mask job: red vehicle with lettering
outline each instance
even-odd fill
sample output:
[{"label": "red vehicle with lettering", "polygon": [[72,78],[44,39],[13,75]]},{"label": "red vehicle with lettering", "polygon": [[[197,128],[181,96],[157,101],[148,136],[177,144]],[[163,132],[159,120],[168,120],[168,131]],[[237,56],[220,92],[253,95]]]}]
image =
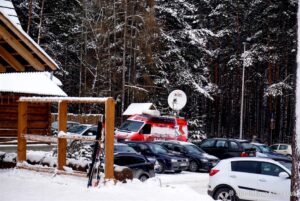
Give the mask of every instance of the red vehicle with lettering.
[{"label": "red vehicle with lettering", "polygon": [[138,114],[131,116],[122,124],[120,128],[115,131],[115,138],[119,141],[143,141],[166,140],[174,140],[187,141],[188,129],[187,122],[185,119],[178,117],[159,116],[155,116],[147,114]]}]

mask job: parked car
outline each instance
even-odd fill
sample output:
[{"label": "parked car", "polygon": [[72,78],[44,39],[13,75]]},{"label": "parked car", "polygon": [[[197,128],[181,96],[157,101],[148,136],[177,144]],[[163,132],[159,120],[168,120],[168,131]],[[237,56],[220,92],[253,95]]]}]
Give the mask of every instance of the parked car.
[{"label": "parked car", "polygon": [[127,152],[129,153],[115,153],[114,156],[114,164],[117,165],[121,166],[125,166],[129,168],[133,171],[133,178],[136,178],[142,181],[148,180],[147,179],[155,176],[155,173],[154,168],[155,164],[152,162],[151,162],[145,157],[139,154],[135,153],[131,153]]},{"label": "parked car", "polygon": [[[79,137],[82,136],[89,136],[95,138],[97,133],[97,127],[96,125],[86,124],[81,124],[79,125],[74,126],[70,128],[69,127],[67,134],[70,135],[75,135]],[[73,153],[77,151],[84,145],[88,145],[92,143],[88,142],[83,142],[79,140],[68,140],[68,149],[70,153]]]},{"label": "parked car", "polygon": [[253,144],[253,148],[255,148],[257,152],[256,156],[259,157],[265,157],[270,158],[274,160],[289,161],[291,161],[291,158],[285,155],[279,153],[273,152],[273,150],[271,148],[264,144],[258,143],[251,143],[252,146]]},{"label": "parked car", "polygon": [[114,143],[114,153],[138,153],[135,151],[136,150],[126,144],[120,143]]},{"label": "parked car", "polygon": [[290,197],[291,171],[281,164],[280,163],[270,159],[253,157],[237,157],[228,159],[222,160],[210,171],[208,190],[208,194],[217,200],[229,201],[236,200],[253,200],[276,201],[289,201]]},{"label": "parked car", "polygon": [[283,154],[291,158],[292,158],[292,152],[291,145],[289,144],[283,144],[279,143],[281,144],[275,144],[270,146],[270,147],[274,152],[278,153]]},{"label": "parked car", "polygon": [[[53,135],[57,135],[58,133],[58,121],[54,121],[53,123],[52,121],[51,127],[51,131]],[[80,123],[72,121],[67,121],[67,132],[71,127],[75,126],[80,125]]]},{"label": "parked car", "polygon": [[133,148],[139,153],[140,153],[151,160],[156,159],[157,163],[155,170],[156,170],[156,173],[163,173],[166,171],[178,173],[188,168],[189,163],[187,158],[170,153],[162,146],[161,145],[150,142],[143,142],[131,141],[125,143],[129,145],[129,146]]},{"label": "parked car", "polygon": [[193,144],[188,142],[172,141],[157,141],[154,143],[157,143],[163,146],[173,153],[181,154],[185,157],[189,158],[189,167],[188,169],[193,172],[199,171],[208,171],[213,167],[220,161],[217,157],[210,155],[206,153],[200,148]]},{"label": "parked car", "polygon": [[203,141],[199,144],[197,144],[199,147],[209,154],[213,155],[219,158],[220,159],[224,159],[234,157],[238,157],[255,156],[256,152],[249,144],[249,141],[245,140],[236,139],[224,138],[211,138]]}]

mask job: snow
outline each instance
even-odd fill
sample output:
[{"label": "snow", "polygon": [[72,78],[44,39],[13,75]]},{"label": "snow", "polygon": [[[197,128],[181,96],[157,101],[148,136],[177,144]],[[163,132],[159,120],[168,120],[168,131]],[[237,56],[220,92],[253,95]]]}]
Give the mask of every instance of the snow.
[{"label": "snow", "polygon": [[142,114],[144,110],[145,111],[148,110],[154,105],[151,103],[131,103],[128,107],[124,112],[123,115],[129,115]]},{"label": "snow", "polygon": [[67,96],[67,94],[56,84],[59,83],[57,78],[56,78],[52,80],[51,79],[48,72],[28,72],[26,73],[4,73],[0,74],[0,92],[9,92],[20,93],[33,94],[44,95],[63,96]]},{"label": "snow", "polygon": [[18,17],[13,5],[11,1],[9,0],[3,1],[5,0],[1,0],[0,3],[0,10],[10,21],[14,23],[17,27],[22,28]]},{"label": "snow", "polygon": [[[115,184],[111,181],[105,183],[105,186],[102,182],[99,187],[87,188],[87,178],[61,175],[55,175],[19,169],[2,169],[0,172],[0,178],[1,200],[20,201],[41,201],[39,200],[48,201],[73,201],[77,200],[86,201],[100,200],[105,201],[162,201],[188,201],[192,200],[211,201],[212,199],[206,193],[206,187],[208,178],[208,174],[196,173],[190,173],[184,172],[180,174],[160,175],[148,180],[143,183],[135,179],[126,183],[121,183],[119,182]],[[194,187],[198,189],[199,185],[197,184],[203,184],[201,193],[195,191],[190,186]]]}]

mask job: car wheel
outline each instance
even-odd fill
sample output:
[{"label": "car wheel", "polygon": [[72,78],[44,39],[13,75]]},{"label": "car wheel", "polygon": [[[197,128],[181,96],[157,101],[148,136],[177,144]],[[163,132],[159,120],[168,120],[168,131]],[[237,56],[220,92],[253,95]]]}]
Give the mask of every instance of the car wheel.
[{"label": "car wheel", "polygon": [[140,181],[145,182],[149,177],[146,175],[141,175],[139,178]]},{"label": "car wheel", "polygon": [[155,172],[161,174],[159,173],[164,173],[165,169],[165,166],[162,162],[158,161],[158,163],[155,169]]},{"label": "car wheel", "polygon": [[195,161],[191,161],[189,166],[189,170],[193,172],[197,172],[198,170],[198,165]]},{"label": "car wheel", "polygon": [[222,188],[218,190],[217,191],[214,196],[215,201],[216,200],[227,201],[238,201],[238,199],[235,194],[234,190],[230,188]]}]

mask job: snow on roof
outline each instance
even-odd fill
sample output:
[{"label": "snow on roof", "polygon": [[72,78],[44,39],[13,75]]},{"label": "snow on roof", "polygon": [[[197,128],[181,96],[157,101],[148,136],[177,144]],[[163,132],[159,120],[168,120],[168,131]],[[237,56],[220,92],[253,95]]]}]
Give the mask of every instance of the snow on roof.
[{"label": "snow on roof", "polygon": [[14,7],[12,2],[9,0],[0,0],[0,11],[7,16],[9,20],[15,24],[18,28],[22,29],[20,22]]},{"label": "snow on roof", "polygon": [[59,67],[53,59],[36,43],[23,29],[20,24],[20,22],[17,15],[14,7],[12,2],[9,0],[0,0],[0,12],[6,19],[4,22],[8,20],[8,22],[12,24],[13,29],[15,28],[17,29],[12,31],[19,37],[19,38],[23,40],[22,37],[26,39],[28,41],[24,41],[22,42],[27,42],[30,44],[26,44],[30,47],[31,44],[34,47],[31,49],[35,49],[34,48],[40,52],[44,58],[41,59],[44,60],[46,59],[51,62],[49,63],[46,62],[49,66],[53,70]]},{"label": "snow on roof", "polygon": [[152,106],[154,104],[150,103],[131,103],[128,107],[123,113],[123,115],[129,115],[142,114],[143,112],[144,111],[149,110]]},{"label": "snow on roof", "polygon": [[17,93],[36,94],[40,95],[61,96],[67,96],[67,95],[58,85],[58,80],[61,85],[61,83],[58,79],[53,76],[53,80],[52,81],[48,72],[28,72],[26,73],[4,73],[0,74],[0,92],[12,92]]}]

